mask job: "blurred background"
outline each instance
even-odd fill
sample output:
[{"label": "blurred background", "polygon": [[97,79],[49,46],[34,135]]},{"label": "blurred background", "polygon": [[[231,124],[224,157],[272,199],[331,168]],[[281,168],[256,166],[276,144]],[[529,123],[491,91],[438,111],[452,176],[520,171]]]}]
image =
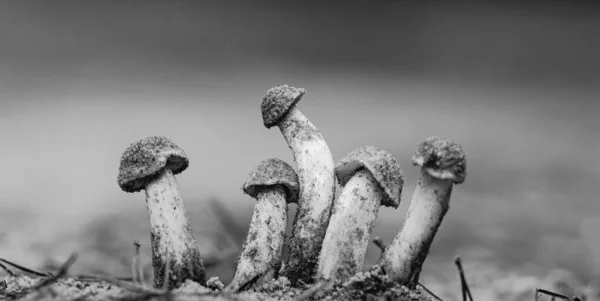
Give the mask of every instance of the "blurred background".
[{"label": "blurred background", "polygon": [[[177,177],[197,240],[209,266],[209,276],[218,276],[226,284],[234,274],[234,262],[250,222],[254,200],[242,194],[241,185],[260,160],[276,156],[294,165],[292,155],[277,128],[265,129],[259,107],[266,90],[280,83],[308,89],[299,107],[328,140],[335,162],[359,145],[370,144],[388,150],[398,159],[406,176],[402,204],[397,210],[382,207],[372,235],[389,243],[401,227],[419,172],[409,161],[419,142],[432,135],[453,139],[464,147],[468,158],[468,178],[454,189],[449,210],[437,235],[420,280],[446,301],[460,299],[459,277],[452,259],[460,254],[476,300],[532,300],[535,286],[572,295],[584,291],[590,301],[600,297],[600,158],[600,102],[600,9],[578,1],[461,1],[236,1],[52,1],[1,1],[0,12],[0,257],[31,267],[49,268],[65,260],[72,251],[81,252],[73,271],[129,276],[134,239],[141,242],[145,262],[150,265],[149,228],[144,193],[122,193],[116,182],[120,155],[131,143],[146,136],[165,135],[181,146],[190,155],[190,168]],[[365,267],[375,264],[380,250],[370,245]]]}]

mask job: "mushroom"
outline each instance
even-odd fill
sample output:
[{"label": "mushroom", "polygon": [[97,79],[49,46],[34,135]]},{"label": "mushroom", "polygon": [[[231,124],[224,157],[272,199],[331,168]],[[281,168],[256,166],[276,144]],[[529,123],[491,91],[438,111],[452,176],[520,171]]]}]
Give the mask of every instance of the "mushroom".
[{"label": "mushroom", "polygon": [[[123,191],[132,193],[145,189],[147,207],[149,214],[151,233],[152,260],[154,272],[154,288],[162,288],[166,280],[169,288],[175,288],[189,279],[203,285],[205,284],[205,271],[200,253],[193,235],[188,217],[184,207],[178,184],[174,175],[181,173],[188,167],[189,161],[185,152],[169,139],[164,137],[147,137],[130,145],[124,152],[121,158],[117,182]],[[168,280],[164,278],[167,261],[170,272],[170,276]]]},{"label": "mushroom", "polygon": [[261,106],[264,125],[268,128],[278,126],[293,153],[300,184],[300,194],[298,204],[298,209],[294,222],[289,247],[289,257],[282,272],[294,285],[299,281],[311,284],[316,268],[319,254],[328,224],[335,191],[334,162],[329,147],[318,130],[296,106],[306,91],[300,88],[296,88],[286,85],[279,85],[269,90],[264,97]]},{"label": "mushroom", "polygon": [[387,151],[371,146],[363,146],[353,151],[337,163],[335,170],[336,176],[342,189],[340,194],[334,203],[331,217],[319,259],[317,274],[317,279],[326,281],[335,280],[345,281],[362,269],[365,258],[371,232],[381,206],[397,208],[400,203],[404,180],[400,166],[396,159]]},{"label": "mushroom", "polygon": [[413,164],[421,167],[421,175],[414,192],[406,216],[404,226],[385,251],[380,261],[381,266],[391,279],[403,285],[418,279],[413,279],[421,268],[439,226],[449,208],[449,202],[453,185],[463,183],[466,176],[466,159],[465,154],[461,146],[449,140],[443,140],[436,137],[431,137],[421,143],[412,159]]},{"label": "mushroom", "polygon": [[237,291],[242,288],[250,288],[270,280],[280,269],[287,222],[287,203],[296,203],[299,195],[299,186],[297,174],[289,164],[279,159],[271,158],[262,161],[252,172],[242,188],[245,193],[257,200],[245,244],[238,260],[235,275],[227,290],[232,291]]}]

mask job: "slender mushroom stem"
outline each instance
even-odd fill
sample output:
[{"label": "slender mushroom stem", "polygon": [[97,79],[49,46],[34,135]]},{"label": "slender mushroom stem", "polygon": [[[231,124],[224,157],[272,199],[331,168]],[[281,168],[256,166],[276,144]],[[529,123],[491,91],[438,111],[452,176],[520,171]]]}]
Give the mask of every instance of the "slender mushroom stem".
[{"label": "slender mushroom stem", "polygon": [[297,166],[301,189],[298,209],[293,226],[293,231],[289,249],[289,259],[286,265],[286,271],[293,274],[307,283],[312,282],[312,277],[317,264],[316,260],[321,249],[329,221],[332,203],[335,194],[334,167],[334,162],[328,146],[319,132],[301,112],[295,107],[290,110],[288,114],[278,125],[290,148],[293,152],[293,156]]},{"label": "slender mushroom stem", "polygon": [[358,272],[363,266],[369,241],[369,236],[379,211],[380,201],[383,192],[368,170],[360,170],[352,178],[344,187],[334,207],[321,252],[317,273],[317,277],[326,280],[333,279],[346,280]]},{"label": "slender mushroom stem", "polygon": [[421,268],[430,248],[436,233],[449,207],[450,196],[452,191],[453,184],[463,182],[466,175],[466,161],[464,153],[460,146],[448,140],[442,140],[436,137],[432,137],[421,144],[417,153],[413,158],[413,164],[421,166],[421,176],[415,190],[407,212],[404,226],[387,249],[380,262],[390,278],[401,284],[408,285]]},{"label": "slender mushroom stem", "polygon": [[244,184],[242,188],[245,193],[257,199],[249,231],[241,254],[238,260],[235,274],[233,280],[225,290],[234,292],[258,286],[276,277],[281,265],[281,261],[287,223],[287,203],[297,202],[299,193],[298,176],[291,166],[282,160],[273,158],[261,161]]},{"label": "slender mushroom stem", "polygon": [[[184,283],[188,279],[204,285],[206,281],[205,271],[200,253],[194,238],[175,175],[187,169],[189,161],[185,152],[169,139],[164,137],[155,136],[145,138],[129,146],[122,155],[117,180],[119,185],[123,191],[132,193],[145,190],[146,200],[150,222],[151,234],[152,263],[154,271],[154,288],[161,288],[166,282],[169,289],[173,289]],[[164,278],[167,263],[170,270],[168,279]]]},{"label": "slender mushroom stem", "polygon": [[[147,184],[145,190],[150,221],[152,256],[154,271],[154,288],[163,288],[165,280],[169,282],[169,288],[173,288],[188,279],[205,283],[205,274],[201,256],[191,231],[191,226],[185,210],[179,188],[175,177],[169,168],[165,168],[158,176]],[[167,264],[169,268],[169,280],[165,279]]]},{"label": "slender mushroom stem", "polygon": [[385,263],[391,267],[391,270],[386,269],[387,273],[397,277],[396,280],[402,283],[408,284],[412,278],[415,271],[421,266],[424,261],[434,237],[449,207],[449,196],[453,185],[447,181],[435,179],[423,172],[422,177],[413,193],[413,197],[408,209],[404,226],[399,236],[395,238],[388,248],[389,251],[384,254]]},{"label": "slender mushroom stem", "polygon": [[264,124],[268,128],[277,125],[291,150],[296,163],[300,184],[300,197],[298,203],[299,207],[294,222],[289,247],[289,257],[282,273],[287,276],[294,285],[300,281],[312,284],[314,275],[318,262],[318,258],[329,221],[335,190],[334,162],[329,148],[320,132],[296,106],[306,90],[283,85],[270,89],[264,98],[261,106]]},{"label": "slender mushroom stem", "polygon": [[[285,196],[286,194],[282,187],[275,187],[273,188],[259,192],[253,214],[247,239],[239,258],[234,278],[228,288],[231,291],[236,291],[245,283],[254,277],[280,265],[287,222],[287,208]],[[271,279],[261,279],[255,283],[258,285],[264,281]]]},{"label": "slender mushroom stem", "polygon": [[363,146],[350,153],[336,165],[336,175],[343,189],[340,195],[334,204],[330,221],[320,254],[317,272],[317,281],[345,281],[361,270],[364,262],[371,232],[379,211],[379,207],[383,205],[395,208],[399,205],[401,191],[403,184],[403,177],[399,164],[388,152],[371,146]]}]

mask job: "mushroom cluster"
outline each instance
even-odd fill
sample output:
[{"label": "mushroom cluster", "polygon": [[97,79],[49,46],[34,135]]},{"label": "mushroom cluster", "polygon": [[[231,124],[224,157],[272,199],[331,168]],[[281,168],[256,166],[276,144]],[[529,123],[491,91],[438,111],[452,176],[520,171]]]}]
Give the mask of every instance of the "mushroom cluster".
[{"label": "mushroom cluster", "polygon": [[[397,209],[400,204],[404,178],[400,165],[390,152],[370,145],[358,147],[335,164],[330,150],[322,134],[297,107],[306,90],[285,85],[279,85],[268,90],[260,106],[265,128],[278,127],[293,154],[295,169],[289,164],[277,158],[268,158],[258,164],[242,187],[243,192],[256,200],[249,231],[240,255],[233,280],[222,290],[233,293],[254,290],[285,278],[292,287],[305,288],[311,285],[332,288],[335,284],[355,282],[358,277],[364,279],[363,266],[370,237],[381,205]],[[117,183],[126,192],[145,190],[151,228],[152,260],[154,271],[154,286],[175,289],[190,280],[206,287],[206,277],[201,255],[194,239],[175,176],[188,168],[189,161],[185,152],[166,137],[148,137],[132,144],[122,155]],[[417,184],[402,228],[383,253],[378,263],[368,271],[368,277],[380,277],[398,285],[407,286],[415,282],[437,231],[448,208],[453,185],[463,183],[466,176],[466,158],[461,146],[449,140],[432,137],[421,143],[412,159],[413,164],[421,169],[421,177]],[[296,203],[298,207],[289,238],[285,237],[289,203]],[[335,199],[336,179],[341,188],[339,196]],[[285,247],[288,252],[287,260],[282,255]]]}]

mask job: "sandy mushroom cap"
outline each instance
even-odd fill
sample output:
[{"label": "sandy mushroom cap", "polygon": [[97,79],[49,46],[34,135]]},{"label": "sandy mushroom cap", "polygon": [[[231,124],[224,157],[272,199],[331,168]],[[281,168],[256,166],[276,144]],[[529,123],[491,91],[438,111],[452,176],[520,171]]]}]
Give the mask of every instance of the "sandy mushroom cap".
[{"label": "sandy mushroom cap", "polygon": [[258,194],[261,190],[269,187],[279,185],[283,186],[286,193],[286,198],[289,203],[297,203],[299,195],[299,182],[298,175],[290,165],[284,161],[276,158],[270,158],[260,162],[258,166],[251,172],[249,177],[242,187],[243,191],[254,198],[257,198]]},{"label": "sandy mushroom cap", "polygon": [[189,165],[189,160],[185,152],[169,139],[165,137],[157,136],[152,136],[140,140],[130,145],[124,152],[121,157],[118,177],[117,181],[122,190],[126,192],[136,192],[143,189],[147,180],[167,166],[174,174],[182,173]]},{"label": "sandy mushroom cap", "polygon": [[286,85],[279,85],[270,89],[269,89],[263,99],[261,106],[261,110],[265,127],[270,128],[276,125],[287,113],[290,108],[298,102],[306,92],[306,90],[302,88],[297,88]]},{"label": "sandy mushroom cap", "polygon": [[417,151],[412,158],[413,164],[422,167],[430,176],[444,180],[451,180],[457,184],[463,183],[466,177],[466,156],[461,146],[450,140],[442,139],[435,137],[430,137],[420,144]]},{"label": "sandy mushroom cap", "polygon": [[399,206],[401,199],[401,194],[404,182],[404,178],[399,164],[395,158],[388,152],[382,149],[367,145],[356,149],[339,161],[335,168],[335,173],[339,183],[343,187],[352,177],[356,172],[362,168],[366,169],[371,173],[385,193],[385,197],[382,201],[382,205],[395,208]]}]

